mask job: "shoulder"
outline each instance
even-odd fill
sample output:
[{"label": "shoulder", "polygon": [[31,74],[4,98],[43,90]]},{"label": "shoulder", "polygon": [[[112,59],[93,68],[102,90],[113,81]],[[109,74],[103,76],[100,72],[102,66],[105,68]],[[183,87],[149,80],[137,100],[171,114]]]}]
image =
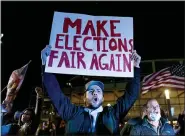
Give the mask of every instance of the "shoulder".
[{"label": "shoulder", "polygon": [[15,124],[9,124],[1,126],[2,134],[12,134],[12,135],[17,133],[18,129],[20,128],[19,125]]},{"label": "shoulder", "polygon": [[128,120],[128,124],[133,125],[135,125],[142,121],[143,120],[139,117],[135,117],[137,118],[133,118]]},{"label": "shoulder", "polygon": [[138,129],[142,128],[142,125],[141,124],[137,124],[133,126],[134,129]]},{"label": "shoulder", "polygon": [[165,128],[169,130],[174,131],[173,127],[168,123],[165,123]]},{"label": "shoulder", "polygon": [[175,132],[172,126],[167,122],[166,122],[162,125],[164,125],[163,128],[164,126],[163,131],[163,133],[167,133],[169,135],[170,134],[171,135],[175,135]]},{"label": "shoulder", "polygon": [[133,126],[131,131],[130,134],[133,135],[140,135],[141,131],[142,131],[142,128],[141,130],[142,126],[138,124],[134,126]]}]

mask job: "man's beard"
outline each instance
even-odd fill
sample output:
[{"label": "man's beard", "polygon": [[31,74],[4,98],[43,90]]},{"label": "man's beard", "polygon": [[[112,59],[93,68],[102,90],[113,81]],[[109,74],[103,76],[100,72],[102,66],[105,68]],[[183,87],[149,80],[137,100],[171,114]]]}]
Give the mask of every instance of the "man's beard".
[{"label": "man's beard", "polygon": [[102,102],[103,104],[102,100],[95,108],[91,103],[88,107],[89,108],[94,110],[97,109],[101,106],[102,106]]}]

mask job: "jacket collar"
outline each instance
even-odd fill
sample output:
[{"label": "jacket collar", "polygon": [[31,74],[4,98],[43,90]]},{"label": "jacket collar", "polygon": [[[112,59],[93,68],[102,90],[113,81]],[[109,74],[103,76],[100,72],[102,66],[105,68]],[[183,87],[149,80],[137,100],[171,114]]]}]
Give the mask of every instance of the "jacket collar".
[{"label": "jacket collar", "polygon": [[93,109],[85,108],[84,107],[84,111],[89,113],[90,114],[95,114],[103,111],[103,107],[101,105],[100,107],[94,110]]},{"label": "jacket collar", "polygon": [[[150,127],[152,125],[147,121],[147,117],[146,115],[143,119],[142,124],[143,126]],[[160,124],[162,128],[166,123],[168,123],[166,119],[161,117],[160,120]]]}]

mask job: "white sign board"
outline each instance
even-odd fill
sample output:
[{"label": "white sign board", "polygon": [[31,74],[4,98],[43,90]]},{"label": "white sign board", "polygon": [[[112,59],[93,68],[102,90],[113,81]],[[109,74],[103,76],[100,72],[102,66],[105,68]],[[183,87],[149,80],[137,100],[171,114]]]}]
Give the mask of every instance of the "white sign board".
[{"label": "white sign board", "polygon": [[51,32],[49,44],[52,46],[51,54],[47,59],[46,65],[45,72],[53,73],[70,74],[80,75],[99,76],[125,77],[133,77],[133,63],[130,59],[130,56],[133,49],[133,17],[121,17],[99,16],[93,16],[81,14],[67,13],[59,12],[55,12],[54,14]]}]

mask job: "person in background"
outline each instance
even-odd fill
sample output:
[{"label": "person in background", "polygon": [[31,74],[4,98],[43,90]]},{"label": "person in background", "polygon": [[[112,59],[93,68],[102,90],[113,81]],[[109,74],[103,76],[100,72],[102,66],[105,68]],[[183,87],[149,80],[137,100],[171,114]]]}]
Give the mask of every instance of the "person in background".
[{"label": "person in background", "polygon": [[1,126],[1,134],[2,136],[11,135],[17,135],[21,136],[30,135],[34,135],[40,122],[40,118],[42,106],[43,100],[43,93],[41,88],[36,86],[35,91],[37,95],[36,101],[36,105],[35,110],[32,108],[27,108],[22,112],[19,115],[18,123],[13,123]]},{"label": "person in background", "polygon": [[[104,100],[103,94],[104,88],[104,84],[99,81],[92,81],[88,82],[85,86],[85,90],[84,97],[85,107],[80,106],[76,106],[70,102],[70,99],[62,92],[58,82],[54,74],[50,73],[44,73],[43,75],[44,79],[44,83],[46,90],[54,105],[57,111],[60,116],[66,123],[66,130],[65,134],[69,134],[76,135],[84,134],[89,135],[89,134],[102,135],[119,135],[119,129],[120,117],[126,116],[128,112],[134,103],[137,99],[139,95],[140,85],[140,69],[139,65],[141,60],[141,57],[134,50],[130,59],[134,62],[134,77],[127,83],[126,90],[123,96],[119,98],[114,106],[107,106],[103,108],[102,104]],[[41,56],[43,67],[46,63],[46,58],[50,55],[51,51],[51,46],[47,46],[41,51]]]},{"label": "person in background", "polygon": [[65,121],[64,120],[60,120],[57,125],[56,130],[56,134],[59,135],[64,135],[65,133]]},{"label": "person in background", "polygon": [[161,117],[166,118],[164,119],[168,120],[168,114],[167,110],[163,110],[161,107]]},{"label": "person in background", "polygon": [[14,101],[16,97],[16,93],[13,93],[16,91],[16,87],[17,87],[14,83],[13,81],[11,82],[7,85],[7,90],[5,99],[2,101],[1,108],[1,125],[4,125],[9,124],[14,122],[14,116],[15,110]]},{"label": "person in background", "polygon": [[177,130],[176,128],[175,130],[176,134],[180,136],[184,135],[184,131],[185,127],[184,125],[185,119],[185,110],[180,114],[179,115],[177,120],[178,126]]},{"label": "person in background", "polygon": [[56,127],[54,123],[52,121],[48,120],[49,121],[44,121],[40,123],[35,135],[37,136],[41,135],[45,135],[46,136],[46,135],[49,136],[56,136]]},{"label": "person in background", "polygon": [[146,104],[144,104],[141,111],[142,113],[141,112],[141,117],[131,118],[133,119],[128,120],[127,124],[125,124],[125,125],[120,132],[120,134],[121,136],[128,135],[130,134],[131,130],[133,127],[134,126],[140,123],[142,120],[146,115]]},{"label": "person in background", "polygon": [[174,131],[172,127],[168,122],[167,120],[161,117],[161,112],[160,107],[156,99],[151,99],[147,101],[146,115],[143,119],[142,122],[133,127],[133,128],[130,133],[131,136],[145,136],[164,135],[168,136],[171,135],[175,135]]}]

